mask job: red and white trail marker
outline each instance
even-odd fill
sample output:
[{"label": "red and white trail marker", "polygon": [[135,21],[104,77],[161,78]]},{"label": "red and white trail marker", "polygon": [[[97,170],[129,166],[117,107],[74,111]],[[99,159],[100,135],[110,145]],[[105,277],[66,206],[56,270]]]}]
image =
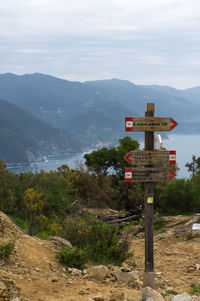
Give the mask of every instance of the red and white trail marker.
[{"label": "red and white trail marker", "polygon": [[156,182],[166,182],[172,179],[172,178],[177,175],[170,169],[166,168],[125,168],[125,182],[147,182],[151,183]]},{"label": "red and white trail marker", "polygon": [[145,165],[154,165],[161,166],[169,164],[171,165],[175,165],[176,163],[176,151],[172,150],[173,151],[159,150],[150,151],[144,150],[133,150],[124,156],[124,159],[132,165]]},{"label": "red and white trail marker", "polygon": [[129,132],[134,131],[171,131],[176,125],[177,127],[177,122],[170,117],[126,117],[125,122],[125,130]]}]

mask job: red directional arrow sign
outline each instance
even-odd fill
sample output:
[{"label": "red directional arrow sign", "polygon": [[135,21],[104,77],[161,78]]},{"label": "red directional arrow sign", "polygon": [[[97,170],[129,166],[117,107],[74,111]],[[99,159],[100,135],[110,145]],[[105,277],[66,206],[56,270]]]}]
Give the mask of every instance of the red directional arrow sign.
[{"label": "red directional arrow sign", "polygon": [[174,173],[171,169],[169,169],[169,172],[171,175],[169,178],[170,181],[175,175],[176,177],[176,173]]},{"label": "red directional arrow sign", "polygon": [[125,182],[153,182],[166,182],[170,180],[176,175],[171,169],[163,168],[125,168]]},{"label": "red directional arrow sign", "polygon": [[125,122],[125,130],[128,131],[171,131],[176,125],[177,127],[177,122],[175,121],[170,117],[126,117]]},{"label": "red directional arrow sign", "polygon": [[144,150],[146,151],[138,150],[132,150],[134,151],[130,151],[126,156],[125,154],[124,159],[133,165],[157,165],[159,166],[168,164],[173,165],[177,164],[176,163],[176,151],[162,151],[158,150],[150,151]]}]

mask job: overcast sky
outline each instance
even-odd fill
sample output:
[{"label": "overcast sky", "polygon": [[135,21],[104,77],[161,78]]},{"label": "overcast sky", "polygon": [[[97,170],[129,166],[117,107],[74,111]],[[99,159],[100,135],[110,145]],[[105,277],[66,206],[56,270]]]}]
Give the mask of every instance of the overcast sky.
[{"label": "overcast sky", "polygon": [[10,72],[20,74],[39,72],[71,80],[80,81],[115,78],[126,79],[138,84],[160,84],[182,89],[195,86],[200,86],[200,0],[194,0],[0,0],[0,73]]}]

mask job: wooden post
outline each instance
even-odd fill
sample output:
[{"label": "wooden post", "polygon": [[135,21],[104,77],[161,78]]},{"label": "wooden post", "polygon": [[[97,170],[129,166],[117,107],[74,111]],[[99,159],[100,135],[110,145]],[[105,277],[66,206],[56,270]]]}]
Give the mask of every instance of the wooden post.
[{"label": "wooden post", "polygon": [[[155,283],[154,262],[154,251],[153,246],[154,248],[153,235],[153,227],[154,205],[154,199],[153,201],[154,193],[154,184],[152,183],[145,183],[145,198],[144,202],[145,218],[145,270],[143,276],[143,287],[150,286],[151,288],[155,288]],[[146,133],[145,131],[145,150],[154,150],[154,132],[147,131]],[[150,117],[154,116],[154,104],[152,103],[148,103],[146,108],[145,117]],[[147,166],[150,167],[154,167],[151,165]]]}]

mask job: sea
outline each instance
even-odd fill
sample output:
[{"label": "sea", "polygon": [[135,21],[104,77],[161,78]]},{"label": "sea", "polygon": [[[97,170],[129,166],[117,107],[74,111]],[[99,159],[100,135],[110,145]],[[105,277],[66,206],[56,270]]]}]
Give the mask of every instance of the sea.
[{"label": "sea", "polygon": [[[177,178],[189,178],[191,175],[185,166],[186,163],[192,161],[192,154],[199,158],[200,154],[200,135],[184,135],[170,134],[167,139],[163,139],[163,147],[169,150],[176,150],[176,156],[177,164],[180,169],[177,173]],[[27,171],[38,172],[42,169],[48,172],[51,170],[56,170],[60,166],[64,164],[68,165],[71,168],[75,168],[85,163],[84,159],[84,155],[91,152],[93,150],[88,150],[87,152],[81,153],[50,155],[45,156],[43,162],[39,162],[24,166],[16,166],[8,167],[7,169],[12,172],[16,173],[27,172]],[[143,146],[141,142],[141,147]]]}]

